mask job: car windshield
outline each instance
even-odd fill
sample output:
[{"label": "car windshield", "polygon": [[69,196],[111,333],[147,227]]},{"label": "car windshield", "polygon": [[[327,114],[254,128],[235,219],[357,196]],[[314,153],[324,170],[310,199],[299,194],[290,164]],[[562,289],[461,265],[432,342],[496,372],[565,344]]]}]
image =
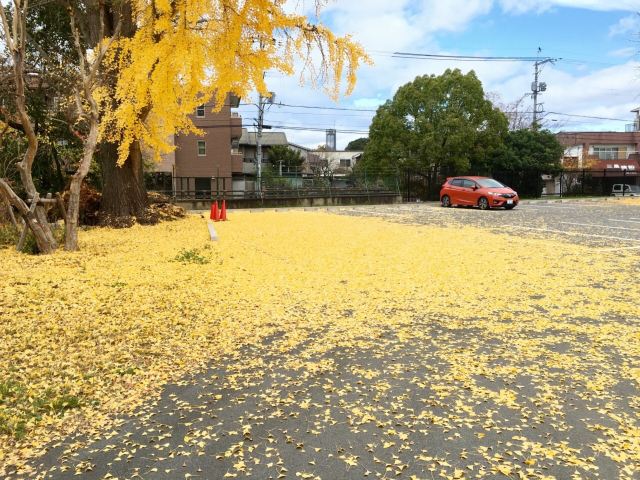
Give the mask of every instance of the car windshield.
[{"label": "car windshield", "polygon": [[497,181],[493,179],[480,179],[476,181],[483,187],[486,188],[505,188],[505,185],[504,185]]}]

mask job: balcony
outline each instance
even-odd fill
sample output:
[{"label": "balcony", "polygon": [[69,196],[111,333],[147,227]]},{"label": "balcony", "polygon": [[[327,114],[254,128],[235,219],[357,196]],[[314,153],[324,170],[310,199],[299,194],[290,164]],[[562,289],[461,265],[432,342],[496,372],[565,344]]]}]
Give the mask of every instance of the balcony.
[{"label": "balcony", "polygon": [[231,131],[231,138],[235,139],[239,139],[242,135],[242,119],[243,118],[238,115],[232,115],[230,119]]},{"label": "balcony", "polygon": [[[256,163],[252,161],[253,160],[249,158],[244,160],[242,170],[243,173],[249,175],[256,175],[257,172]],[[262,162],[263,173],[267,168],[271,167],[271,163],[267,162]]]},{"label": "balcony", "polygon": [[638,121],[633,123],[625,125],[625,132],[640,132],[640,121]]},{"label": "balcony", "polygon": [[256,167],[255,163],[244,161],[243,164],[242,170],[244,174],[255,175],[256,173]]},{"label": "balcony", "polygon": [[231,169],[232,173],[244,173],[244,167],[243,156],[241,153],[232,151],[231,156]]}]

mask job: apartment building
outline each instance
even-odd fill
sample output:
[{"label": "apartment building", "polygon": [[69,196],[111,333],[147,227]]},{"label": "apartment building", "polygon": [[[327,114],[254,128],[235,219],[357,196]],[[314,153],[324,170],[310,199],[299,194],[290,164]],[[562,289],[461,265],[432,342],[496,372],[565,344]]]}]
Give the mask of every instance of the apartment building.
[{"label": "apartment building", "polygon": [[640,108],[631,111],[635,114],[635,121],[626,126],[625,132],[562,132],[557,134],[557,139],[565,148],[565,153],[563,159],[563,166],[568,169],[587,169],[591,170],[624,169],[625,167],[638,168],[637,157],[640,150]]},{"label": "apartment building", "polygon": [[179,195],[207,198],[218,193],[244,190],[243,157],[239,150],[239,141],[242,135],[242,117],[231,109],[239,107],[239,98],[229,94],[221,110],[213,112],[214,104],[208,103],[198,106],[190,117],[196,127],[202,131],[202,135],[192,134],[175,135],[173,139],[176,149],[170,154],[163,156],[163,160],[156,168],[156,172],[161,172],[172,178],[172,189]]}]

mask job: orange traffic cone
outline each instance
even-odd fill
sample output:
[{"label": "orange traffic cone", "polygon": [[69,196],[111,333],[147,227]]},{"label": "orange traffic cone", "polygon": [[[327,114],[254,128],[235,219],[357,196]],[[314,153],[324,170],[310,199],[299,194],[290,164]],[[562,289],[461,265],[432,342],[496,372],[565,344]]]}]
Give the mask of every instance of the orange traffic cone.
[{"label": "orange traffic cone", "polygon": [[220,213],[220,221],[227,221],[226,204],[226,200],[223,199]]},{"label": "orange traffic cone", "polygon": [[216,201],[212,203],[211,208],[210,219],[216,222],[220,220],[219,212],[218,208],[218,204],[217,199]]}]

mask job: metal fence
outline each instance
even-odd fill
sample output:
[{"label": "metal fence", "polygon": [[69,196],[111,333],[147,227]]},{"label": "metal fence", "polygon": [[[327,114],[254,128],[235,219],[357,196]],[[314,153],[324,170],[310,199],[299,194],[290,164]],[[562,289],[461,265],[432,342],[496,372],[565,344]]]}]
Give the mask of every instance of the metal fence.
[{"label": "metal fence", "polygon": [[[361,171],[323,176],[311,176],[297,172],[281,176],[272,174],[263,177],[261,189],[257,189],[254,177],[221,177],[217,178],[173,177],[161,174],[147,175],[147,189],[167,195],[174,200],[245,199],[282,199],[328,197],[342,197],[403,196],[404,201],[429,200],[438,200],[441,187],[448,177],[457,175],[443,169],[389,171]],[[507,170],[484,173],[483,176],[490,176],[514,189],[524,198],[588,196],[607,196],[612,194],[613,184],[640,185],[640,172],[633,170],[594,170],[582,169],[547,172],[539,170]]]},{"label": "metal fence", "polygon": [[[577,170],[560,170],[549,172],[531,169],[532,170],[507,170],[490,172],[481,175],[492,177],[517,191],[521,197],[529,198],[552,197],[608,196],[612,194],[613,184],[640,185],[640,172],[635,170],[616,169],[600,170],[581,169]],[[457,176],[452,173],[441,170],[433,171],[406,171],[403,180],[403,194],[406,201],[423,200],[438,200],[441,187],[448,177]],[[468,175],[477,175],[474,171]]]},{"label": "metal fence", "polygon": [[262,178],[261,186],[258,190],[254,177],[172,177],[171,175],[154,173],[146,175],[146,185],[148,190],[163,194],[176,201],[191,200],[232,199],[238,200],[247,199],[285,199],[327,197],[351,197],[396,196],[400,194],[400,181],[396,175],[377,176],[369,178],[365,175],[356,173],[315,176],[304,175],[299,171],[281,176],[270,174]]}]

